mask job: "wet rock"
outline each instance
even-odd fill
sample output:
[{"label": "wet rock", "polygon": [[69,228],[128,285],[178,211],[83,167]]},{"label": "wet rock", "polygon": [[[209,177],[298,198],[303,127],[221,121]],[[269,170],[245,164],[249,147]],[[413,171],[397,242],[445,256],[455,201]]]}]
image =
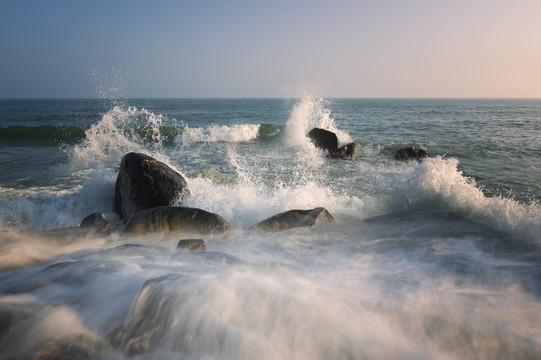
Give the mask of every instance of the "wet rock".
[{"label": "wet rock", "polygon": [[97,234],[106,235],[111,234],[111,229],[109,223],[107,219],[103,213],[93,213],[83,219],[79,227],[85,229],[94,230]]},{"label": "wet rock", "polygon": [[190,232],[205,233],[222,232],[226,230],[230,227],[229,223],[219,215],[199,209],[195,208],[172,206],[162,206],[138,212],[129,219],[124,229],[124,233],[133,234],[159,233],[176,232]]},{"label": "wet rock", "polygon": [[417,149],[413,147],[408,147],[400,150],[399,150],[395,156],[396,159],[401,160],[420,160],[427,157],[431,157],[430,156],[425,150],[421,149]]},{"label": "wet rock", "polygon": [[139,211],[156,207],[169,205],[175,201],[179,200],[181,201],[189,196],[189,192],[186,179],[180,174],[165,164],[147,155],[133,152],[125,155],[122,159],[118,175],[115,186],[115,193],[113,211],[119,214],[124,222],[125,222],[133,215]]},{"label": "wet rock", "polygon": [[332,154],[338,147],[338,140],[336,134],[330,131],[319,128],[315,128],[310,131],[307,135],[316,147],[328,151]]},{"label": "wet rock", "polygon": [[285,230],[292,228],[304,226],[310,226],[330,224],[334,221],[334,217],[323,207],[319,207],[311,210],[290,210],[273,216],[259,223],[252,228],[257,229],[268,230],[272,231]]},{"label": "wet rock", "polygon": [[25,359],[37,359],[44,360],[48,359],[61,360],[89,360],[101,358],[105,354],[110,353],[112,349],[110,345],[100,340],[84,335],[74,335],[62,338],[49,338],[41,344],[32,355]]},{"label": "wet rock", "polygon": [[206,247],[204,240],[200,239],[182,239],[184,240],[180,240],[176,247],[177,251],[203,251],[207,248]]},{"label": "wet rock", "polygon": [[359,148],[357,144],[353,142],[347,144],[340,147],[330,154],[331,157],[336,158],[355,158],[359,156]]}]

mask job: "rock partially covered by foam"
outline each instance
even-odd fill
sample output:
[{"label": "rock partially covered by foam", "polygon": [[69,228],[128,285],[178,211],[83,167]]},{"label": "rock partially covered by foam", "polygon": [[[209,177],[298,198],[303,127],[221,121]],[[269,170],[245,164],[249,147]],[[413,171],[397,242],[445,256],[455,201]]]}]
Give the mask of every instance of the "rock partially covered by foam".
[{"label": "rock partially covered by foam", "polygon": [[323,206],[308,210],[290,210],[273,216],[259,223],[252,228],[273,231],[285,230],[297,227],[306,226],[326,225],[334,222],[334,218]]},{"label": "rock partially covered by foam", "polygon": [[330,156],[334,158],[355,158],[359,156],[359,147],[356,143],[352,142],[342,146],[330,153]]},{"label": "rock partially covered by foam", "polygon": [[420,160],[427,157],[431,157],[430,156],[425,150],[412,147],[408,147],[400,150],[399,150],[395,156],[396,159],[401,160]]},{"label": "rock partially covered by foam", "polygon": [[139,211],[160,206],[166,206],[176,201],[182,201],[190,195],[185,178],[167,165],[145,154],[131,152],[127,154],[122,158],[118,175],[115,186],[115,193],[113,211],[119,214],[124,222]]},{"label": "rock partially covered by foam", "polygon": [[109,223],[107,219],[103,213],[94,213],[89,215],[83,219],[80,225],[80,228],[85,229],[96,232],[97,234],[104,235],[110,235],[111,231]]},{"label": "rock partially covered by foam", "polygon": [[178,242],[177,247],[176,246],[177,251],[205,251],[206,247],[204,240],[200,239],[183,239]]},{"label": "rock partially covered by foam", "polygon": [[315,147],[325,150],[329,151],[329,156],[335,158],[353,158],[357,157],[359,153],[357,144],[353,142],[342,146],[338,148],[338,139],[335,133],[330,131],[318,128],[313,128],[306,136],[311,140]]},{"label": "rock partially covered by foam", "polygon": [[306,136],[313,142],[314,146],[321,149],[326,150],[330,153],[334,152],[338,147],[338,140],[336,134],[330,131],[319,128],[313,128]]},{"label": "rock partially covered by foam", "polygon": [[132,216],[127,223],[124,229],[124,233],[131,234],[163,233],[176,232],[205,233],[223,232],[229,228],[230,224],[224,219],[218,215],[201,209],[175,206],[163,206],[141,211]]}]

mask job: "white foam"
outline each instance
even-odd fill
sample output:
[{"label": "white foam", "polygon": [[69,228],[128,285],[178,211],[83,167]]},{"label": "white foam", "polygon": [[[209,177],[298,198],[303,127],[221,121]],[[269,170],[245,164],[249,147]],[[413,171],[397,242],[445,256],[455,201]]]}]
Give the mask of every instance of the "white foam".
[{"label": "white foam", "polygon": [[286,124],[285,132],[288,145],[295,148],[306,149],[313,148],[312,144],[306,136],[309,131],[314,128],[321,128],[333,132],[337,135],[339,144],[352,142],[351,137],[344,131],[337,129],[334,118],[331,116],[331,112],[328,108],[328,104],[327,100],[320,98],[315,98],[310,96],[306,96],[297,101]]},{"label": "white foam", "polygon": [[183,131],[182,134],[177,137],[176,142],[184,146],[190,145],[196,143],[232,142],[244,142],[256,139],[259,131],[260,125],[258,124],[239,124],[235,125],[221,125],[223,126],[214,125],[202,128],[191,128],[186,126]]},{"label": "white foam", "polygon": [[398,171],[379,186],[381,192],[391,194],[390,201],[395,209],[418,209],[422,210],[437,209],[449,209],[499,230],[515,232],[530,239],[539,239],[541,232],[541,207],[535,203],[526,205],[512,199],[501,197],[486,197],[473,179],[465,176],[458,169],[458,159],[437,157],[425,159],[420,163],[413,162],[393,168]]},{"label": "white foam", "polygon": [[[85,132],[86,137],[82,144],[67,148],[66,151],[70,158],[69,171],[82,171],[89,169],[118,166],[120,160],[127,152],[152,152],[159,160],[163,160],[163,141],[160,130],[164,120],[163,116],[154,114],[145,109],[138,109],[134,107],[126,107],[116,106],[101,117],[103,118]],[[150,141],[146,141],[134,131],[138,127],[145,127],[147,135]]]},{"label": "white foam", "polygon": [[[333,187],[324,179],[318,179],[313,175],[314,166],[319,166],[308,161],[303,157],[290,153],[285,156],[292,156],[290,166],[296,173],[290,173],[283,181],[278,177],[269,182],[267,176],[268,172],[260,172],[264,166],[256,161],[255,165],[231,150],[228,153],[229,164],[235,169],[237,176],[237,181],[230,184],[217,184],[208,179],[199,177],[190,179],[189,184],[191,193],[191,197],[185,201],[186,205],[200,208],[220,214],[233,224],[241,228],[247,228],[268,217],[281,212],[293,209],[311,209],[317,207],[324,207],[335,215],[354,212],[357,216],[362,212],[365,206],[363,200],[341,193],[334,193]],[[282,171],[286,172],[292,169],[276,169],[277,173]],[[274,163],[282,163],[281,159]]]},{"label": "white foam", "polygon": [[81,185],[77,185],[67,189],[55,187],[42,187],[9,192],[10,197],[0,198],[0,229],[46,229],[78,226],[83,218],[94,212],[104,212],[110,220],[116,220],[116,215],[112,213],[112,206],[114,195],[114,187],[116,175],[111,171],[103,169],[93,173],[92,178],[88,179]]}]

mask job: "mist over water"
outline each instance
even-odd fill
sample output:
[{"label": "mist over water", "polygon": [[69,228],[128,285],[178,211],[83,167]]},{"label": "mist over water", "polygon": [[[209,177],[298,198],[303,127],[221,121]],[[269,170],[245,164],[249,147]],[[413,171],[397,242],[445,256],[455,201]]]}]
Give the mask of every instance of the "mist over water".
[{"label": "mist over water", "polygon": [[[286,100],[134,100],[95,107],[94,115],[69,120],[69,135],[32,144],[24,134],[15,142],[0,144],[0,164],[5,168],[17,162],[19,151],[41,158],[0,177],[0,358],[50,358],[63,354],[71,357],[165,359],[169,358],[278,359],[304,358],[323,359],[541,359],[541,220],[539,168],[535,160],[541,139],[538,128],[541,103],[533,101],[474,101],[321,99],[306,97]],[[123,155],[130,151],[143,152],[163,161],[187,177],[191,195],[183,204],[220,214],[233,226],[230,232],[205,237],[206,252],[179,252],[174,248],[180,239],[202,237],[198,234],[119,236],[122,223],[112,209],[117,168]],[[323,206],[336,218],[335,224],[275,232],[254,231],[249,228],[265,218],[290,209],[310,209]],[[360,158],[348,160],[330,159],[306,139],[306,133],[316,126],[335,132],[341,145],[355,140],[360,146]],[[111,238],[71,236],[56,229],[78,226],[83,217],[94,212],[104,212],[114,229]],[[57,106],[42,105],[48,120],[32,122],[25,118],[23,133],[34,134],[44,125],[55,127],[53,138],[66,125]],[[397,162],[393,155],[404,146],[422,147],[434,156],[419,162]],[[69,114],[84,112],[81,103],[72,103]],[[7,121],[0,125],[1,137],[15,125]]]}]

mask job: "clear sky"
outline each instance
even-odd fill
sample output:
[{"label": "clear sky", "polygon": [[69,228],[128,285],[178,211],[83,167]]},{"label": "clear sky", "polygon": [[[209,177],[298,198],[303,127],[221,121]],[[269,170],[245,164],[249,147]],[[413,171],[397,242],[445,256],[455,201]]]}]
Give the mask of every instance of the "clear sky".
[{"label": "clear sky", "polygon": [[355,0],[298,1],[292,0],[220,0],[167,1],[63,0],[0,0],[0,98],[53,97],[290,97],[305,91],[318,96],[335,97],[541,97],[541,0]]}]

